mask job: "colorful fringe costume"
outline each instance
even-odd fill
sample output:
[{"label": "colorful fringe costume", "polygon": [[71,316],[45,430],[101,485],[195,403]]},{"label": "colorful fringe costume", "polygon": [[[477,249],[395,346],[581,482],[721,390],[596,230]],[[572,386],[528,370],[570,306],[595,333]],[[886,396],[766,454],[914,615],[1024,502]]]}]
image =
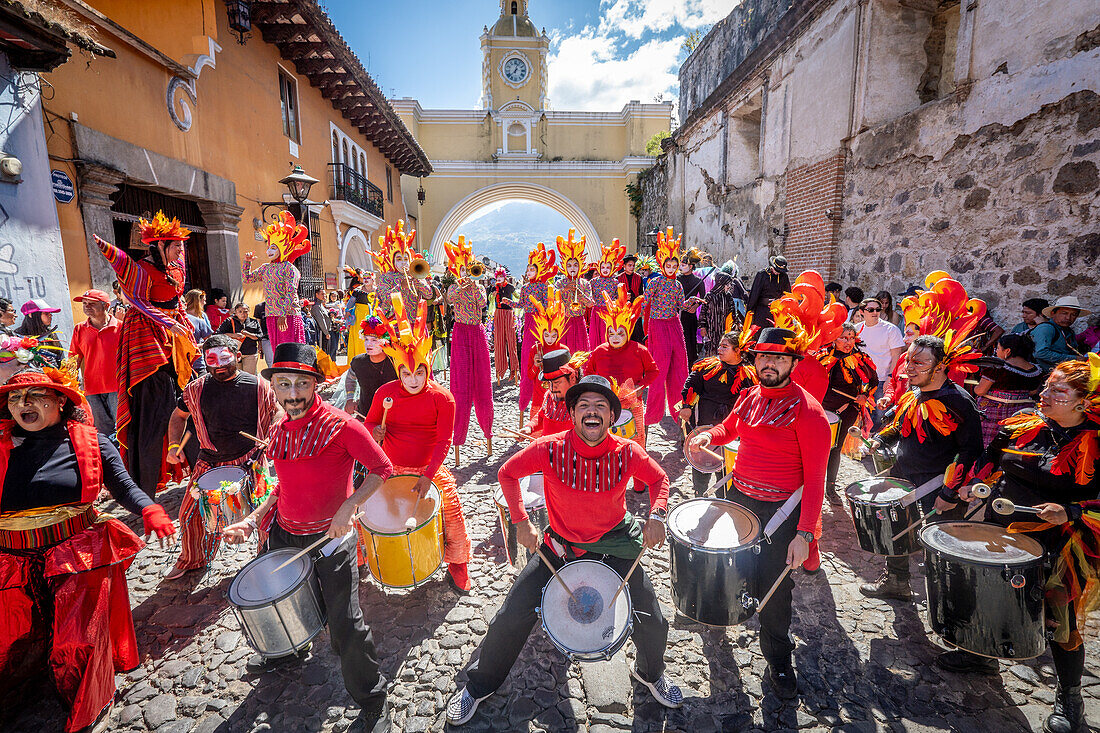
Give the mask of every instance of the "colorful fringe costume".
[{"label": "colorful fringe costume", "polygon": [[648,394],[645,421],[647,425],[658,423],[666,415],[666,405],[669,414],[675,415],[678,396],[688,373],[687,355],[683,329],[679,316],[685,301],[683,288],[675,273],[670,277],[664,274],[665,263],[671,260],[679,261],[680,238],[674,238],[671,226],[666,233],[660,233],[658,239],[657,258],[660,272],[645,283],[647,347],[657,363],[658,375]]},{"label": "colorful fringe costume", "polygon": [[482,326],[482,318],[487,302],[485,291],[479,284],[469,278],[469,269],[474,263],[470,246],[461,235],[457,244],[446,241],[444,245],[448,260],[448,269],[459,281],[447,290],[447,300],[453,311],[455,321],[452,333],[450,383],[456,410],[453,438],[454,445],[464,445],[467,437],[471,408],[476,411],[478,422],[487,441],[491,441],[493,419],[494,415],[490,358],[486,333]]},{"label": "colorful fringe costume", "polygon": [[[559,283],[561,298],[567,309],[567,320],[561,339],[563,345],[573,353],[590,350],[588,330],[585,320],[585,309],[594,305],[590,283],[579,276],[585,270],[586,242],[584,235],[579,241],[575,239],[575,230],[569,229],[568,238],[557,236],[557,248],[560,256],[559,271],[566,278]],[[568,265],[570,261],[578,262],[578,273],[575,278],[568,275]]]},{"label": "colorful fringe costume", "polygon": [[390,310],[392,293],[400,293],[408,308],[415,309],[419,300],[430,300],[432,296],[431,287],[426,280],[412,277],[408,272],[416,260],[424,260],[423,256],[412,246],[416,235],[416,230],[405,233],[403,220],[398,220],[396,228],[387,227],[385,235],[378,238],[379,252],[369,252],[379,275],[376,291],[378,302],[389,317],[394,316]]},{"label": "colorful fringe costume", "polygon": [[548,281],[552,278],[556,270],[556,254],[554,250],[547,251],[544,243],[540,242],[529,254],[526,282],[520,290],[520,306],[524,310],[523,330],[521,336],[521,377],[519,387],[519,409],[522,414],[531,403],[533,393],[538,385],[537,369],[532,376],[532,358],[536,351],[541,348],[541,339],[537,333],[535,327],[533,302],[545,308],[547,304]]},{"label": "colorful fringe costume", "polygon": [[379,306],[378,297],[372,286],[370,290],[364,291],[363,289],[367,282],[373,279],[373,274],[345,266],[345,272],[349,288],[348,299],[346,309],[350,316],[347,340],[347,348],[348,364],[355,357],[365,352],[365,346],[359,324],[372,317],[377,315]]},{"label": "colorful fringe costume", "polygon": [[[291,262],[309,253],[311,249],[308,228],[297,223],[290,211],[280,211],[263,230],[263,235],[268,244],[267,253],[271,261],[253,271],[250,257],[245,259],[243,277],[246,283],[262,282],[263,286],[269,339],[273,349],[285,342],[306,343],[305,329],[298,302],[297,292],[301,274]],[[285,327],[280,327],[279,320],[284,320]]]},{"label": "colorful fringe costume", "polygon": [[606,342],[606,309],[604,297],[605,293],[610,298],[615,298],[620,281],[614,275],[622,266],[627,247],[620,244],[620,240],[616,237],[608,248],[601,243],[601,258],[597,264],[597,276],[590,281],[592,295],[595,305],[590,309],[589,322],[589,337],[590,345],[593,349]]}]

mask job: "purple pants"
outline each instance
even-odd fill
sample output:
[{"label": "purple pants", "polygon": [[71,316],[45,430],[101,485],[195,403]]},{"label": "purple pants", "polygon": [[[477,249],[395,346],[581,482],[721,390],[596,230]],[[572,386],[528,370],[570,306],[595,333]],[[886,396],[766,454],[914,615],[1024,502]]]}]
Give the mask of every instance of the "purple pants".
[{"label": "purple pants", "polygon": [[646,407],[645,424],[649,425],[657,423],[664,417],[666,404],[670,415],[675,415],[675,406],[680,400],[681,392],[688,375],[686,348],[682,324],[678,318],[670,319],[650,319],[648,326],[648,338],[647,347],[657,363],[658,377],[650,387]]},{"label": "purple pants", "polygon": [[452,334],[450,377],[450,388],[455,400],[456,410],[453,437],[453,445],[465,445],[470,419],[471,406],[476,411],[478,422],[486,438],[491,435],[494,412],[489,350],[486,335],[480,324],[473,325],[455,322]]},{"label": "purple pants", "polygon": [[532,358],[533,346],[540,340],[535,330],[532,308],[525,308],[524,314],[520,356],[521,362],[519,389],[519,403],[520,413],[524,412],[531,401],[534,388],[534,382],[530,374],[530,365]]},{"label": "purple pants", "polygon": [[590,346],[587,326],[583,313],[575,317],[567,317],[566,324],[561,340],[562,345],[569,350],[571,354],[575,354],[581,351],[590,351]]},{"label": "purple pants", "polygon": [[607,326],[599,315],[601,309],[595,307],[590,309],[589,324],[588,323],[590,348],[593,349],[606,342]]},{"label": "purple pants", "polygon": [[279,316],[267,316],[267,322],[270,342],[273,350],[280,344],[289,342],[305,344],[306,338],[303,319],[300,314],[285,317],[288,325],[285,330],[279,329],[278,324]]}]

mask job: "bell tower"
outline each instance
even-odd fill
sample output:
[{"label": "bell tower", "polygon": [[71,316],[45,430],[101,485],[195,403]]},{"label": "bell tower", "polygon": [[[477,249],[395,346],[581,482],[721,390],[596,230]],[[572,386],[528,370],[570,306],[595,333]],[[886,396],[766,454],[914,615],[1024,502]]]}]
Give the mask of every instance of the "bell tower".
[{"label": "bell tower", "polygon": [[519,101],[537,111],[546,109],[546,71],[549,40],[545,33],[538,31],[528,16],[528,0],[501,0],[499,17],[492,27],[486,27],[481,39],[483,58],[483,82],[482,107],[488,110],[497,110],[507,103]]}]

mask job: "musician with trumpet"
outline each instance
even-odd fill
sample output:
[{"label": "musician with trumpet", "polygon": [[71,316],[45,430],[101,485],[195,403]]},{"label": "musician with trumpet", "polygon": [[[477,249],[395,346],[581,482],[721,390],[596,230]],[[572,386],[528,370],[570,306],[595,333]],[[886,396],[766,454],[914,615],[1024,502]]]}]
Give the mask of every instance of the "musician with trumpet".
[{"label": "musician with trumpet", "polygon": [[430,270],[427,262],[414,247],[416,231],[404,232],[404,220],[398,220],[396,227],[387,227],[385,235],[378,238],[379,251],[370,253],[377,270],[381,273],[376,292],[379,306],[387,315],[392,316],[390,309],[391,293],[399,293],[407,307],[414,308],[420,300],[430,300],[433,292],[427,280]]},{"label": "musician with trumpet", "polygon": [[[458,464],[458,447],[465,444],[468,432],[471,410],[476,411],[477,419],[486,440],[488,455],[492,456],[492,429],[494,414],[490,357],[487,338],[482,324],[487,302],[486,290],[476,281],[485,275],[485,266],[473,259],[471,245],[460,235],[457,243],[444,242],[448,269],[458,281],[447,289],[446,299],[453,312],[455,322],[452,333],[450,386],[455,402],[455,415],[453,439]],[[414,307],[406,303],[406,308]]]}]

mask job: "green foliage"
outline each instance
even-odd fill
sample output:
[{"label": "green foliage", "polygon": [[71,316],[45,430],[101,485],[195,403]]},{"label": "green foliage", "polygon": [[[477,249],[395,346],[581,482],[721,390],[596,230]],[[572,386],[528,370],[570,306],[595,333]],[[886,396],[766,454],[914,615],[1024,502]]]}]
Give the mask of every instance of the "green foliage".
[{"label": "green foliage", "polygon": [[661,141],[666,138],[670,137],[670,133],[667,131],[660,131],[656,133],[647,141],[645,149],[647,155],[654,156],[660,155],[662,151],[661,145]]},{"label": "green foliage", "polygon": [[631,203],[630,208],[630,212],[636,219],[640,217],[642,212],[643,195],[640,184],[634,182],[626,184],[625,191]]}]

